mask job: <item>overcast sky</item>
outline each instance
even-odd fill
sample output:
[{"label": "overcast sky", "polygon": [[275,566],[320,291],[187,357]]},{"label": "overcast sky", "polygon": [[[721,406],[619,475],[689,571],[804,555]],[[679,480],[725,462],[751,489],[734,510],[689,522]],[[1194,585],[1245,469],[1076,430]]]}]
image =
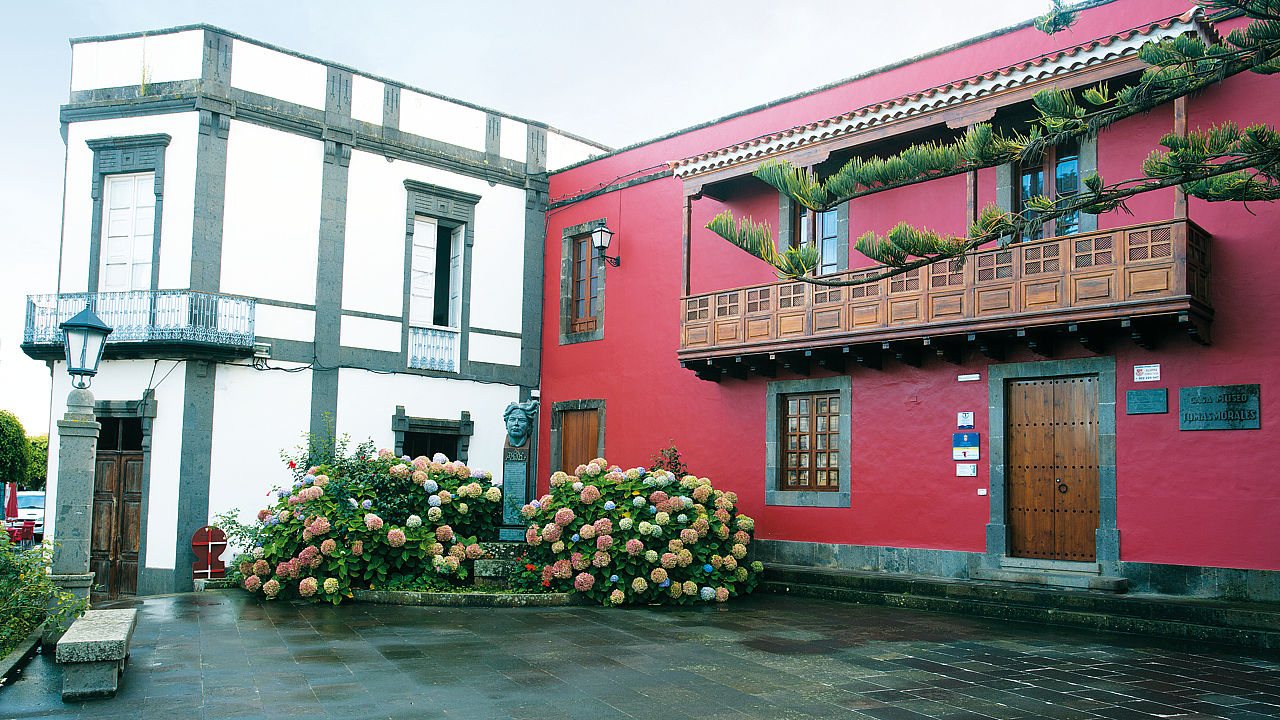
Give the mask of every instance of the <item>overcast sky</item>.
[{"label": "overcast sky", "polygon": [[50,384],[46,367],[20,353],[26,295],[55,292],[65,149],[59,135],[58,108],[67,98],[70,68],[69,38],[138,31],[204,22],[274,44],[548,124],[615,147],[628,145],[1026,20],[1047,10],[1050,0],[781,0],[673,0],[626,2],[605,0],[487,1],[240,2],[204,3],[134,0],[127,2],[27,2],[10,4],[0,35],[4,112],[0,114],[5,144],[0,182],[0,406],[17,414],[31,436],[48,431]]}]

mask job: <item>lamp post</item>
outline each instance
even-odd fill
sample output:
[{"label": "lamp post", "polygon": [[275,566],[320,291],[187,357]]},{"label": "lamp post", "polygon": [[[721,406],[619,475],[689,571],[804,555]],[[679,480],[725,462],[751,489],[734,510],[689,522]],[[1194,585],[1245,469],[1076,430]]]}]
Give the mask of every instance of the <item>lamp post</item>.
[{"label": "lamp post", "polygon": [[606,253],[611,241],[612,237],[615,233],[608,228],[602,219],[598,224],[591,232],[592,243],[598,255],[608,263],[615,267],[620,266],[620,256],[609,257]]},{"label": "lamp post", "polygon": [[113,330],[87,308],[59,326],[64,333],[67,366],[74,388],[69,392],[65,416],[57,422],[59,438],[57,487],[53,532],[56,542],[51,579],[63,589],[83,598],[88,597],[93,578],[89,565],[91,545],[93,493],[97,443],[100,427],[94,415],[94,398],[88,388],[98,369],[107,336]]}]

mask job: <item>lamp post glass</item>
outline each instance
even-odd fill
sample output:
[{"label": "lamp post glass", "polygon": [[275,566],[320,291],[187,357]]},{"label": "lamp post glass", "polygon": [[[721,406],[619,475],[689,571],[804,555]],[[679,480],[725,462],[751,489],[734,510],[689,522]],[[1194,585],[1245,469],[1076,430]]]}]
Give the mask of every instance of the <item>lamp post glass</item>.
[{"label": "lamp post glass", "polygon": [[59,326],[64,335],[68,372],[71,376],[75,387],[83,389],[88,387],[92,378],[96,373],[102,356],[106,338],[113,330],[87,308]]},{"label": "lamp post glass", "polygon": [[620,258],[616,256],[612,257],[608,256],[606,252],[610,244],[614,232],[609,229],[603,221],[601,221],[591,232],[592,243],[598,255],[611,265],[617,268],[620,264]]}]

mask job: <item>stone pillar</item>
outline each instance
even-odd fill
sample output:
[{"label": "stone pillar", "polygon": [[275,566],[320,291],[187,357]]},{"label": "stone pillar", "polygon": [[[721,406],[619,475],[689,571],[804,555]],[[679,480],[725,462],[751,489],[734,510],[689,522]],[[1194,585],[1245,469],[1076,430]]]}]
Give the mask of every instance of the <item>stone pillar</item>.
[{"label": "stone pillar", "polygon": [[101,425],[95,419],[93,394],[85,389],[72,389],[68,397],[67,410],[62,419],[57,422],[59,438],[57,489],[53,539],[56,543],[51,577],[60,588],[87,599],[93,576],[89,564],[92,524],[92,507],[97,443]]}]

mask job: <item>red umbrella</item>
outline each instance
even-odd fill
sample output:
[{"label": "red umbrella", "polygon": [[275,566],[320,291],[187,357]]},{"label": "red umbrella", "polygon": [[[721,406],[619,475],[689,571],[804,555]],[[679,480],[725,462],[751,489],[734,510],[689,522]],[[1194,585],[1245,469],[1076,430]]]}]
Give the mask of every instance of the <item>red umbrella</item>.
[{"label": "red umbrella", "polygon": [[4,515],[6,521],[12,518],[18,518],[17,489],[17,484],[12,482],[7,485],[6,492],[6,499]]}]

